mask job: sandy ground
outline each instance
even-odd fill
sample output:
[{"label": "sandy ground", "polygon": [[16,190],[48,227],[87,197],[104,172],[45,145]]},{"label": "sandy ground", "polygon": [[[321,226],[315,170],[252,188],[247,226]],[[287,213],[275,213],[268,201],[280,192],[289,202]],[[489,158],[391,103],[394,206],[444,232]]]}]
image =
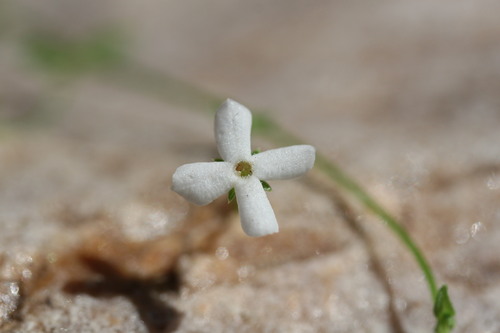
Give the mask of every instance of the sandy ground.
[{"label": "sandy ground", "polygon": [[[491,0],[398,2],[394,1],[262,1],[92,1],[24,0],[0,2],[0,332],[430,332],[433,326],[432,305],[424,278],[412,257],[385,225],[317,170],[298,180],[273,182],[269,196],[280,224],[280,234],[255,239],[243,235],[235,209],[223,198],[205,207],[194,207],[170,190],[172,172],[182,164],[216,158],[212,114],[219,102],[228,96],[266,114],[340,165],[402,222],[429,259],[439,284],[447,284],[457,312],[457,332],[500,332],[500,147],[500,2]],[[80,42],[111,26],[120,32],[127,59],[121,68],[84,66],[73,72],[33,64],[29,36],[45,36]],[[274,143],[255,136],[253,145],[264,150],[276,147]]]}]

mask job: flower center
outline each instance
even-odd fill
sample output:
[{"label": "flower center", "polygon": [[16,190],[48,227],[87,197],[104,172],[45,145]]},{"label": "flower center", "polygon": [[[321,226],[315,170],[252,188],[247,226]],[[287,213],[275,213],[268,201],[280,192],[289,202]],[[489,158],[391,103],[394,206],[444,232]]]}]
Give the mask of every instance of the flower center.
[{"label": "flower center", "polygon": [[235,169],[241,177],[247,177],[251,175],[252,175],[252,167],[250,163],[245,161],[240,161],[242,162],[237,163]]}]

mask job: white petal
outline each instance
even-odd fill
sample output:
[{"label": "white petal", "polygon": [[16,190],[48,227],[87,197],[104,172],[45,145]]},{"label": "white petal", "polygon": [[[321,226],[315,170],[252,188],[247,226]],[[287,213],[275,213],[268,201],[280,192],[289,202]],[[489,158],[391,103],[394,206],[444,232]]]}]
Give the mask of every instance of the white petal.
[{"label": "white petal", "polygon": [[262,236],[278,232],[279,229],[274,212],[272,208],[265,192],[258,178],[254,177],[250,177],[247,179],[241,179],[235,183],[235,188],[242,227],[247,235],[255,237]]},{"label": "white petal", "polygon": [[204,163],[196,163],[181,165],[174,173],[172,179],[172,190],[181,195],[189,201],[198,205],[205,205],[211,202],[221,195],[228,191],[233,187],[233,183],[236,177],[232,169],[232,164],[225,162],[206,162]]},{"label": "white petal", "polygon": [[298,145],[270,150],[252,156],[250,161],[253,165],[253,175],[262,180],[284,179],[297,177],[302,175],[313,167],[315,159],[315,148],[308,145]]},{"label": "white petal", "polygon": [[235,163],[249,158],[251,154],[251,142],[250,142],[252,118],[251,112],[244,106],[232,100],[228,99],[222,105],[216,113],[215,122],[215,137],[219,153],[224,161]]}]

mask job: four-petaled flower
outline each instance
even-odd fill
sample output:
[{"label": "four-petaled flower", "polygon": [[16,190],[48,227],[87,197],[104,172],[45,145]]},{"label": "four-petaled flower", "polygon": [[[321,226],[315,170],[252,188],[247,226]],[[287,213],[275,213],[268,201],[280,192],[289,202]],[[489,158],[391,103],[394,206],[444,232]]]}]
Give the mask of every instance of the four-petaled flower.
[{"label": "four-petaled flower", "polygon": [[278,232],[278,226],[274,212],[264,190],[261,180],[287,179],[300,176],[312,168],[315,158],[315,148],[308,145],[298,145],[275,149],[252,155],[250,138],[251,134],[252,116],[250,111],[244,106],[228,98],[216,113],[215,122],[215,135],[218,151],[223,160],[219,162],[206,162],[186,164],[178,168],[173,175],[173,190],[191,202],[200,205],[206,205],[221,195],[234,188],[238,205],[243,230],[250,236],[262,236]]}]

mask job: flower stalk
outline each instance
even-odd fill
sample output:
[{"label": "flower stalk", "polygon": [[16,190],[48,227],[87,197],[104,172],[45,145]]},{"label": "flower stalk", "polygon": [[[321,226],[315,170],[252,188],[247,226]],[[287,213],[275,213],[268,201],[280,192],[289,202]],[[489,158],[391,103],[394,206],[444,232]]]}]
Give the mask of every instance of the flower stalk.
[{"label": "flower stalk", "polygon": [[[435,333],[446,333],[451,332],[455,324],[454,318],[455,314],[454,308],[447,292],[447,287],[445,284],[438,290],[433,271],[423,253],[402,225],[360,186],[355,180],[350,177],[338,166],[327,158],[317,151],[315,167],[321,171],[339,186],[348,192],[374,214],[386,223],[389,227],[408,249],[417,262],[425,277],[434,305],[434,313],[436,320]],[[263,114],[256,114],[254,117],[254,131],[259,134],[279,144],[300,144],[301,140],[285,130],[271,119]]]},{"label": "flower stalk", "polygon": [[[317,151],[316,163],[315,167],[326,175],[334,182],[359,201],[370,211],[384,221],[409,250],[416,260],[425,277],[434,305],[434,313],[436,320],[435,333],[446,333],[451,332],[454,326],[454,320],[455,312],[445,285],[438,289],[433,272],[423,253],[399,222],[379,204],[356,182],[338,166]],[[132,85],[137,89],[155,93],[159,97],[167,100],[171,103],[190,106],[194,109],[207,111],[211,113],[214,108],[222,102],[220,98],[194,86],[170,76],[156,73],[139,66],[128,66],[119,72],[118,78],[120,83],[126,82]],[[281,127],[263,112],[254,112],[252,133],[266,138],[276,144],[281,145],[301,144],[301,140]]]}]

